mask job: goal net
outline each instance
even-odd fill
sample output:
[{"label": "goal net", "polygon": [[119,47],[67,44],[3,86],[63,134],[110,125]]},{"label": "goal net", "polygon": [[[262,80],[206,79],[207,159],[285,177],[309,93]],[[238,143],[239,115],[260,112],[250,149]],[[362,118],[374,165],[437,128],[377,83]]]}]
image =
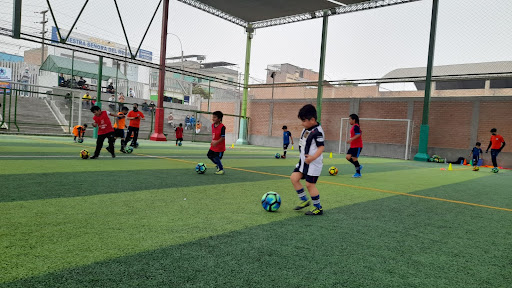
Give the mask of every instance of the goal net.
[{"label": "goal net", "polygon": [[[359,121],[361,127],[364,147],[362,151],[362,155],[390,158],[410,159],[413,134],[413,121],[409,119],[389,119],[367,118],[360,118]],[[350,138],[350,132],[351,126],[349,123],[349,118],[341,118],[340,130],[339,153],[344,155],[351,145],[345,142]]]}]

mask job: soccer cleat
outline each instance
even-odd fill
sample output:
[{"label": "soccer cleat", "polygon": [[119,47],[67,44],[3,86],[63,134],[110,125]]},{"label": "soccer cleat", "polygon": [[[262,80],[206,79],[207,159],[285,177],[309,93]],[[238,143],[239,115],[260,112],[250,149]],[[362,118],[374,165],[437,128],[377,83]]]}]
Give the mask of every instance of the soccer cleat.
[{"label": "soccer cleat", "polygon": [[286,156],[284,155],[281,156],[282,159],[286,159]]},{"label": "soccer cleat", "polygon": [[115,154],[114,149],[110,149],[110,147],[107,147],[106,150],[110,153],[111,153],[112,158],[115,158]]},{"label": "soccer cleat", "polygon": [[320,208],[320,209],[316,207],[312,207],[314,208],[312,209],[311,210],[306,212],[305,215],[314,215],[312,216],[319,215],[323,215],[323,209]]},{"label": "soccer cleat", "polygon": [[127,153],[125,149],[124,148],[123,146],[120,150],[120,152],[127,154],[125,153]]},{"label": "soccer cleat", "polygon": [[351,177],[356,178],[360,178],[363,176],[359,173],[356,173]]},{"label": "soccer cleat", "polygon": [[307,200],[306,201],[302,201],[293,209],[296,210],[300,210],[311,205],[311,201]]},{"label": "soccer cleat", "polygon": [[224,170],[220,170],[214,173],[217,175],[224,175]]},{"label": "soccer cleat", "polygon": [[96,159],[99,157],[95,155],[93,156],[91,156],[90,159]]}]

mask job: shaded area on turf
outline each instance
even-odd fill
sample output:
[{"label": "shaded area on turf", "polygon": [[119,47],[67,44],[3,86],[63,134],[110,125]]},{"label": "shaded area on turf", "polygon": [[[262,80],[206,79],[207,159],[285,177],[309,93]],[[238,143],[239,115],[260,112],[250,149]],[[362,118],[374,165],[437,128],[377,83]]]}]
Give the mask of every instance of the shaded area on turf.
[{"label": "shaded area on turf", "polygon": [[[86,172],[58,173],[16,174],[2,175],[2,193],[0,193],[0,202],[22,201],[68,197],[78,197],[112,193],[116,193],[167,188],[190,187],[209,185],[218,181],[224,184],[247,182],[247,172],[229,170],[229,177],[214,175],[214,168],[210,168],[205,175],[197,175],[192,167],[187,173],[182,169],[159,169]],[[250,181],[269,181],[269,175],[251,174]]]},{"label": "shaded area on turf", "polygon": [[329,210],[321,217],[298,217],[207,238],[175,246],[155,250],[3,284],[1,287],[168,287],[266,287],[271,286],[294,287],[314,286],[327,287],[365,287],[370,286],[395,287],[506,287],[511,279],[510,259],[512,255],[508,239],[512,236],[510,227],[501,225],[512,221],[512,213],[407,197],[396,196]]}]

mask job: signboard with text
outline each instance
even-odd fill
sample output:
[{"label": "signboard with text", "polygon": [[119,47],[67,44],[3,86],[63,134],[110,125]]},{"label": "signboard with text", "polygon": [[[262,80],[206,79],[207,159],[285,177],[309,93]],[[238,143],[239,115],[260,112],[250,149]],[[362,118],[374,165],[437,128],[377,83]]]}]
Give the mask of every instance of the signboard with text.
[{"label": "signboard with text", "polygon": [[12,72],[11,68],[1,67],[0,68],[0,93],[3,93],[4,89],[2,88],[7,88],[5,93],[9,93],[10,91],[10,85],[9,81],[12,81]]},{"label": "signboard with text", "polygon": [[[94,37],[74,32],[73,32],[67,40],[66,43],[80,46],[85,47],[92,49],[106,52],[120,55],[124,57],[129,57],[129,51],[127,46],[107,40]],[[152,52],[146,50],[140,49],[135,58],[142,60],[152,61]],[[52,27],[52,35],[51,40],[54,42],[59,42],[59,39],[56,27]],[[64,29],[59,29],[63,38],[69,31]]]}]

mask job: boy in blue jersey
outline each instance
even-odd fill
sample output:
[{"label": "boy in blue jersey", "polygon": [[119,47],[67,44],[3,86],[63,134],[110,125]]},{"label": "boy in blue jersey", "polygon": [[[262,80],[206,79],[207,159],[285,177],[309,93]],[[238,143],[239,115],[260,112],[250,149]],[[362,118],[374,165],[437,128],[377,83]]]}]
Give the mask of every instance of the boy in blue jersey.
[{"label": "boy in blue jersey", "polygon": [[478,162],[480,158],[480,154],[484,153],[483,152],[480,147],[481,147],[481,143],[480,142],[476,142],[475,146],[470,153],[469,156],[470,158],[472,155],[472,163],[473,167],[476,167]]},{"label": "boy in blue jersey", "polygon": [[284,151],[282,156],[280,157],[284,159],[286,158],[287,149],[290,143],[290,139],[292,145],[294,144],[293,139],[290,132],[287,130],[287,126],[285,124],[282,128],[283,132],[283,149]]}]

